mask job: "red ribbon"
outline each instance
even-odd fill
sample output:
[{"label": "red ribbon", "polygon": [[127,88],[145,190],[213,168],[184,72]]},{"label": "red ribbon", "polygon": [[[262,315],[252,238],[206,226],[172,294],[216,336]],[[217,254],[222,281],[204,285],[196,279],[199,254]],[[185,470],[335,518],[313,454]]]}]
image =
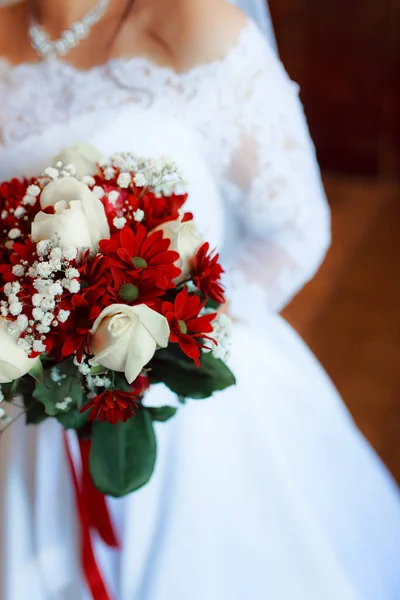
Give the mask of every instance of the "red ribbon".
[{"label": "red ribbon", "polygon": [[81,559],[85,578],[94,600],[112,600],[103,578],[94,553],[91,531],[95,530],[109,547],[119,549],[120,545],[113,527],[105,496],[96,489],[91,478],[89,468],[89,458],[91,441],[79,439],[79,444],[82,461],[82,469],[80,481],[73,461],[66,434],[65,443],[68,460],[70,466],[75,493],[81,534]]}]

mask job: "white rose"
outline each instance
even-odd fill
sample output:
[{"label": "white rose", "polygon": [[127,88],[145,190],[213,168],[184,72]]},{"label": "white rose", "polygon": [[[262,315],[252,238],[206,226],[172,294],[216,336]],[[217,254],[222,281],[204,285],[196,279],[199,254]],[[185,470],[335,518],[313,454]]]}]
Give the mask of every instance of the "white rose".
[{"label": "white rose", "polygon": [[55,234],[60,238],[60,247],[74,246],[80,248],[90,248],[92,252],[96,252],[98,248],[98,242],[102,239],[109,239],[110,231],[103,205],[93,192],[83,183],[73,178],[66,177],[57,180],[47,185],[40,196],[40,202],[42,210],[53,205],[56,214],[47,214],[41,211],[37,214],[32,225],[31,235],[34,242],[53,238]]},{"label": "white rose", "polygon": [[34,366],[39,359],[30,359],[22,348],[17,345],[18,334],[14,335],[10,333],[5,325],[4,319],[0,319],[0,384],[9,383],[21,377],[29,372]]},{"label": "white rose", "polygon": [[67,148],[63,149],[53,160],[53,167],[60,161],[65,166],[73,165],[75,169],[76,178],[80,179],[85,176],[90,176],[97,173],[97,164],[102,161],[104,157],[102,155],[97,149],[89,144],[81,143],[76,143]]},{"label": "white rose", "polygon": [[188,279],[191,273],[193,260],[195,255],[198,250],[204,243],[204,239],[200,237],[193,220],[182,222],[182,216],[176,220],[164,223],[157,227],[156,230],[162,230],[166,238],[171,239],[170,250],[176,251],[180,256],[175,265],[181,269],[182,274],[173,281],[179,283]]},{"label": "white rose", "polygon": [[124,372],[128,382],[132,383],[141,372],[143,368],[153,357],[157,347],[164,347],[168,345],[170,330],[166,318],[143,304],[132,307],[120,304],[116,304],[105,308],[95,322],[92,330],[91,349],[94,356],[92,360],[93,364],[101,365],[108,369],[119,372]]}]

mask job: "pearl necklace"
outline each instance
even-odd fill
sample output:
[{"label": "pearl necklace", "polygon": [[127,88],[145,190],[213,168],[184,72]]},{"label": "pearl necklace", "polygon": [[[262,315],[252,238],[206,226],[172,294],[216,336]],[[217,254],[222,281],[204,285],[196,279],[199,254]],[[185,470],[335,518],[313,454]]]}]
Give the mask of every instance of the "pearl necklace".
[{"label": "pearl necklace", "polygon": [[80,42],[88,37],[93,26],[101,20],[108,8],[109,4],[109,0],[98,0],[97,5],[80,20],[72,24],[71,27],[63,31],[59,39],[53,41],[48,34],[36,21],[32,16],[31,25],[29,29],[29,35],[32,47],[42,59],[45,59],[60,55],[64,56],[77,46]]}]

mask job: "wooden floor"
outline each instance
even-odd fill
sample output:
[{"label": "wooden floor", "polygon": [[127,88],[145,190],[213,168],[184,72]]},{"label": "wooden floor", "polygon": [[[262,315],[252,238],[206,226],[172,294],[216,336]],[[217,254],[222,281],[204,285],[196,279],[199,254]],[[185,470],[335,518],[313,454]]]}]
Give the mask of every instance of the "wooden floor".
[{"label": "wooden floor", "polygon": [[400,214],[400,187],[393,183],[326,177],[325,182],[333,213],[333,244],[326,261],[314,281],[309,284],[285,311],[285,316],[305,339],[329,373],[361,429],[378,451],[400,483]]}]

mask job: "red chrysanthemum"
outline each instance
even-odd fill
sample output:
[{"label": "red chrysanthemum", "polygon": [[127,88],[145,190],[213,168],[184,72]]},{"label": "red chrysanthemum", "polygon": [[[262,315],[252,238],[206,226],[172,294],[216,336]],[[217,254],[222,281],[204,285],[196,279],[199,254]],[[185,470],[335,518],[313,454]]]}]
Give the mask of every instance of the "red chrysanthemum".
[{"label": "red chrysanthemum", "polygon": [[66,293],[61,302],[59,308],[71,314],[65,323],[60,323],[53,335],[53,345],[58,356],[63,359],[76,353],[78,361],[81,362],[84,354],[90,353],[90,346],[91,330],[95,321],[105,307],[111,303],[110,296],[107,292],[107,283],[104,271],[103,257],[99,254],[92,258],[88,250],[80,265],[74,265],[79,269],[81,289],[75,294]]},{"label": "red chrysanthemum", "polygon": [[[136,227],[135,214],[136,210],[142,210],[145,215],[142,223],[146,227],[147,231],[151,231],[161,224],[165,222],[177,219],[179,215],[179,211],[183,206],[187,200],[188,194],[173,194],[169,196],[157,195],[148,188],[139,187],[133,184],[126,188],[121,188],[117,183],[120,172],[118,169],[114,169],[115,173],[113,179],[105,178],[103,169],[99,174],[95,176],[95,185],[100,186],[104,189],[105,193],[101,200],[105,208],[111,231],[115,232],[114,218],[123,216],[126,220],[126,223],[131,226]],[[110,202],[108,195],[111,192],[115,192],[119,195],[116,201]]]},{"label": "red chrysanthemum", "polygon": [[92,257],[88,250],[82,262],[78,267],[80,275],[81,287],[79,295],[87,301],[91,305],[95,305],[102,310],[111,304],[115,295],[113,288],[112,282],[110,282],[110,274],[107,268],[107,259],[101,254]]},{"label": "red chrysanthemum", "polygon": [[108,272],[108,289],[113,301],[121,301],[129,303],[149,303],[156,298],[164,294],[166,290],[176,287],[173,280],[180,275],[181,271],[174,263],[178,260],[179,256],[175,251],[169,250],[170,240],[163,237],[163,232],[159,231],[148,234],[144,226],[138,225],[135,233],[128,227],[124,227],[117,239],[100,241],[100,250],[105,257],[105,268]]},{"label": "red chrysanthemum", "polygon": [[202,340],[207,339],[217,343],[206,334],[213,334],[213,327],[212,322],[217,317],[216,313],[199,316],[200,312],[204,306],[199,297],[194,294],[189,294],[187,288],[185,287],[176,297],[173,304],[170,302],[164,302],[161,310],[168,321],[171,331],[169,340],[173,343],[178,343],[183,352],[190,358],[194,360],[195,364],[200,367],[200,349],[204,347]]},{"label": "red chrysanthemum", "polygon": [[20,281],[22,287],[26,287],[26,283],[14,274],[12,270],[14,266],[19,264],[23,261],[26,261],[30,266],[37,260],[36,245],[30,239],[27,239],[22,243],[16,241],[10,249],[4,249],[4,261],[2,260],[0,264],[0,276],[4,283],[9,282]]},{"label": "red chrysanthemum", "polygon": [[90,353],[90,346],[91,330],[95,321],[101,312],[101,308],[95,303],[91,303],[78,294],[74,294],[65,298],[60,304],[60,309],[70,311],[70,316],[64,325],[60,324],[54,335],[53,342],[54,347],[61,346],[61,356],[65,358],[75,353],[79,362],[82,362],[83,354]]},{"label": "red chrysanthemum", "polygon": [[195,256],[192,275],[194,284],[204,293],[206,297],[211,299],[220,304],[225,303],[224,290],[221,281],[221,277],[224,272],[219,262],[219,255],[209,251],[209,243],[207,242],[200,247]]},{"label": "red chrysanthemum", "polygon": [[20,234],[17,241],[24,241],[30,233],[32,221],[40,209],[39,202],[33,200],[33,204],[23,204],[23,199],[26,195],[28,186],[34,182],[34,180],[20,180],[15,178],[8,182],[4,182],[0,184],[0,244],[4,244],[7,239],[9,241],[8,235],[11,230],[19,230]]},{"label": "red chrysanthemum", "polygon": [[93,421],[98,420],[103,422],[107,421],[112,424],[116,424],[120,421],[125,422],[131,418],[134,414],[135,408],[137,408],[137,400],[140,390],[135,390],[131,392],[111,391],[106,391],[95,397],[81,409],[81,413],[90,410],[89,420]]}]

